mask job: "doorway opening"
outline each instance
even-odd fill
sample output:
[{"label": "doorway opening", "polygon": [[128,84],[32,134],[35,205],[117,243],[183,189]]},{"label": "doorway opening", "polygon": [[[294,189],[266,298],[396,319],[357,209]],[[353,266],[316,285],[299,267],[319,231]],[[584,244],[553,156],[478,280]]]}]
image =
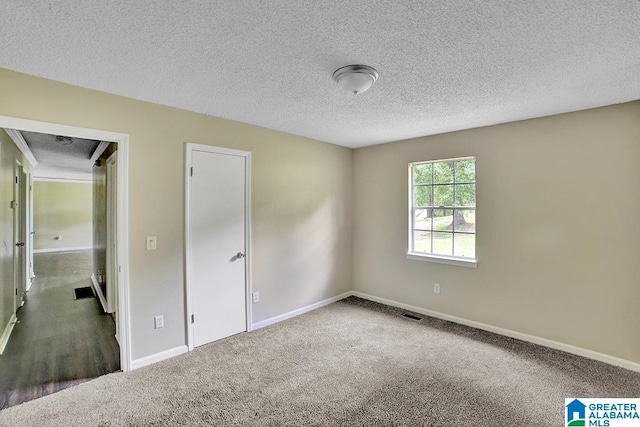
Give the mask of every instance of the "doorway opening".
[{"label": "doorway opening", "polygon": [[[21,350],[27,354],[36,339],[39,343],[56,342],[55,334],[71,335],[69,347],[61,350],[64,362],[47,359],[54,352],[42,350],[23,357],[34,358],[33,363],[43,365],[48,377],[58,378],[52,384],[38,384],[41,394],[34,394],[26,400],[56,391],[102,374],[118,370],[128,371],[131,365],[129,324],[127,179],[128,135],[124,134],[0,116],[0,126],[23,153],[22,159],[31,164],[26,166],[16,161],[16,189],[14,193],[14,241],[19,253],[14,257],[16,296],[10,323],[3,334],[4,343],[0,342],[0,365],[10,361],[9,352]],[[53,145],[55,161],[38,163],[37,157],[46,157],[37,148],[38,138]],[[84,143],[91,154],[83,153],[85,163],[89,162],[90,170],[80,167],[72,158]],[[94,354],[73,343],[83,341],[101,348]],[[24,373],[14,370],[15,384],[29,384],[34,382],[23,377]],[[28,329],[29,339],[21,341],[19,331]],[[87,296],[87,287],[92,297],[76,299],[79,294]],[[8,313],[0,312],[3,322]]]}]

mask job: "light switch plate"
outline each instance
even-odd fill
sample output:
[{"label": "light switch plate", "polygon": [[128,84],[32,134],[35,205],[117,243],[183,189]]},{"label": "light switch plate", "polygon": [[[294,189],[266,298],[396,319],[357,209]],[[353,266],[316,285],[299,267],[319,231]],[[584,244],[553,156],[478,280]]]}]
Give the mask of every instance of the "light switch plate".
[{"label": "light switch plate", "polygon": [[146,248],[148,251],[151,250],[156,250],[157,248],[157,237],[155,236],[147,236],[146,239]]}]

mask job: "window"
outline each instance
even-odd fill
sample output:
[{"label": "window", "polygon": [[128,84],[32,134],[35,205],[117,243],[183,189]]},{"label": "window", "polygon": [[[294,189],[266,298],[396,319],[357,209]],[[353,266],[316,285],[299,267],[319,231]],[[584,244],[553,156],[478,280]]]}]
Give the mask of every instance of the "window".
[{"label": "window", "polygon": [[454,264],[475,264],[476,258],[475,244],[476,230],[476,200],[475,157],[462,158],[437,161],[417,162],[409,164],[409,205],[410,209],[409,230],[409,246],[408,257],[412,259],[421,259],[445,262],[449,260]]}]

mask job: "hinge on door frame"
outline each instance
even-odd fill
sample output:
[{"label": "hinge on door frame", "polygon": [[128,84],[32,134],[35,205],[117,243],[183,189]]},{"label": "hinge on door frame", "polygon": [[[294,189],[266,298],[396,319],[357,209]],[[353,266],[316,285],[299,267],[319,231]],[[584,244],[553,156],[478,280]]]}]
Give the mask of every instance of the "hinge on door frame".
[{"label": "hinge on door frame", "polygon": [[191,317],[191,323],[194,323],[195,322],[194,318],[194,314],[192,314]]},{"label": "hinge on door frame", "polygon": [[15,288],[15,293],[16,297],[18,294],[18,290],[19,289]]},{"label": "hinge on door frame", "polygon": [[190,167],[190,176],[193,176],[193,167]]}]

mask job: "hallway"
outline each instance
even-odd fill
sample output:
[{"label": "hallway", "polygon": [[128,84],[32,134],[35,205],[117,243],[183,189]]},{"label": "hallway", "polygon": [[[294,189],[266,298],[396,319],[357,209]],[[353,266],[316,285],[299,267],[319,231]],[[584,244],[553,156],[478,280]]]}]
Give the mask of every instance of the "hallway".
[{"label": "hallway", "polygon": [[18,320],[4,353],[0,357],[0,409],[11,406],[67,388],[105,374],[120,370],[119,347],[115,337],[115,324],[111,316],[103,314],[97,297],[74,300],[74,288],[91,286],[92,251],[77,252],[43,253],[34,255],[36,277],[30,290],[27,294],[25,304],[18,312]]}]

